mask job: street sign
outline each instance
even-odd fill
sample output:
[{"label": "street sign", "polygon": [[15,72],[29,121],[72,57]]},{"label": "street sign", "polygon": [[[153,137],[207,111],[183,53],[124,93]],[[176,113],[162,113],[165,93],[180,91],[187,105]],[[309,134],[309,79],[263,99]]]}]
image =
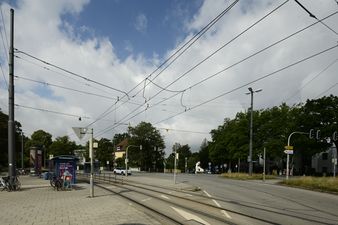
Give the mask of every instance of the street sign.
[{"label": "street sign", "polygon": [[286,154],[290,154],[288,155],[293,154],[293,150],[284,150],[285,155]]},{"label": "street sign", "polygon": [[285,146],[285,149],[288,150],[293,150],[293,146]]},{"label": "street sign", "polygon": [[78,127],[72,127],[73,130],[78,138],[81,140],[86,134],[87,129],[86,128]]}]

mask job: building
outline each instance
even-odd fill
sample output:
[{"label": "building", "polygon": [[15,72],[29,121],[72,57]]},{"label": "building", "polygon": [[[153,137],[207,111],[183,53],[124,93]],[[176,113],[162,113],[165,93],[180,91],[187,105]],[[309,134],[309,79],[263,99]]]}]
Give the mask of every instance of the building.
[{"label": "building", "polygon": [[115,154],[115,159],[122,158],[125,156],[127,145],[128,147],[128,139],[124,139],[124,140],[120,142],[120,143],[116,145]]},{"label": "building", "polygon": [[315,172],[315,173],[320,174],[333,174],[338,171],[337,162],[337,149],[334,145],[329,148],[329,149],[323,152],[318,153],[312,156],[312,161],[311,165]]}]

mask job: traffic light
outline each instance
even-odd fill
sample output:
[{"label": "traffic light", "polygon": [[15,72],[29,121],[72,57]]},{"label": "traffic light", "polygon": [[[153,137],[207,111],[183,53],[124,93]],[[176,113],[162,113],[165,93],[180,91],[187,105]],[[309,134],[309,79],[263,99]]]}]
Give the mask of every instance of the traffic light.
[{"label": "traffic light", "polygon": [[315,130],[314,129],[310,129],[309,136],[310,139],[314,139],[315,135]]},{"label": "traffic light", "polygon": [[321,137],[320,130],[317,130],[316,133],[316,139],[319,140],[320,140]]},{"label": "traffic light", "polygon": [[332,137],[333,141],[337,141],[338,139],[338,132],[336,131],[334,132]]}]

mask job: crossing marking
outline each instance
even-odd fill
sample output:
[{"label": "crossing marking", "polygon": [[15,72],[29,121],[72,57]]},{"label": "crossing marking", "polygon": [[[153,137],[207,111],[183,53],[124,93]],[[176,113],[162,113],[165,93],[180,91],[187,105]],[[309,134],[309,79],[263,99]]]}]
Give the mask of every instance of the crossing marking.
[{"label": "crossing marking", "polygon": [[[228,219],[232,219],[232,218],[225,210],[221,210],[221,214],[222,212]],[[212,200],[217,207],[221,207],[221,205],[214,199],[212,199]],[[204,190],[203,191],[208,197],[212,197],[209,193]]]},{"label": "crossing marking", "polygon": [[170,198],[164,195],[161,195],[162,198],[168,199]]},{"label": "crossing marking", "polygon": [[176,208],[174,207],[170,207],[173,209],[184,218],[189,221],[189,220],[193,220],[205,225],[210,225],[209,223],[197,216],[193,214],[187,212],[181,209]]},{"label": "crossing marking", "polygon": [[149,198],[148,198],[141,200],[143,202],[148,201],[152,199],[150,196]]}]

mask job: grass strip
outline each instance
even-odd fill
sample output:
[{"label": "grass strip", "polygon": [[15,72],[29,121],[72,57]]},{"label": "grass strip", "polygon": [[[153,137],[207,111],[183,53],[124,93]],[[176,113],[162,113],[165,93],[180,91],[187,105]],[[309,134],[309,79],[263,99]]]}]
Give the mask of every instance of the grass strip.
[{"label": "grass strip", "polygon": [[294,187],[298,187],[317,191],[328,192],[338,194],[338,178],[330,177],[303,177],[299,178],[294,178],[287,180],[282,180],[281,184]]}]

